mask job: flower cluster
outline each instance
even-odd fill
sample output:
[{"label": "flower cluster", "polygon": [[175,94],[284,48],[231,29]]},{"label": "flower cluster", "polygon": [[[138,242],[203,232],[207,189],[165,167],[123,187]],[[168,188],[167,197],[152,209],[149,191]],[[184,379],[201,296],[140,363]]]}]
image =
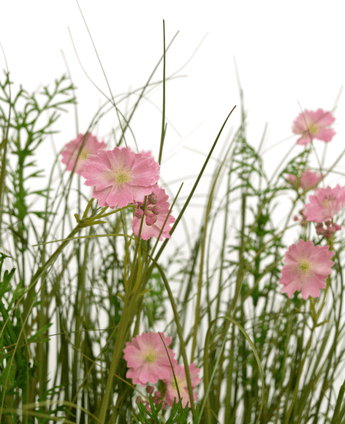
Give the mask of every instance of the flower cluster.
[{"label": "flower cluster", "polygon": [[[124,358],[127,362],[129,369],[126,375],[127,378],[132,378],[134,384],[140,384],[144,387],[147,383],[156,384],[160,378],[165,384],[166,388],[165,396],[167,404],[172,407],[175,397],[178,402],[178,395],[177,386],[181,397],[183,409],[189,401],[189,395],[186,375],[184,367],[178,364],[174,358],[175,354],[171,349],[167,348],[168,356],[164,345],[168,346],[172,342],[172,337],[165,337],[164,333],[154,333],[150,331],[134,337],[131,342],[127,342],[124,351]],[[193,391],[202,379],[197,376],[200,370],[194,363],[189,366],[189,370]],[[156,392],[154,398],[154,403],[159,403],[162,401],[160,392]],[[171,367],[172,364],[176,378],[176,383]],[[197,400],[197,395],[193,392],[193,399]],[[149,393],[153,393],[153,388],[149,388]],[[141,398],[137,399],[138,403]],[[148,407],[147,400],[146,407]],[[171,361],[170,365],[169,357]],[[164,344],[162,343],[163,338]]]},{"label": "flower cluster", "polygon": [[138,237],[142,217],[144,217],[141,234],[141,239],[147,240],[153,236],[158,238],[165,221],[165,224],[161,236],[158,240],[163,240],[163,237],[170,238],[170,226],[175,220],[174,216],[169,215],[167,220],[166,220],[169,210],[169,203],[167,202],[168,196],[163,188],[158,188],[157,183],[153,188],[152,193],[148,196],[144,211],[144,202],[136,202],[136,208],[132,222],[133,233]]},{"label": "flower cluster", "polygon": [[[158,238],[161,233],[159,240],[170,237],[170,224],[175,222],[175,218],[169,214],[168,196],[163,188],[159,188],[157,184],[159,177],[159,165],[154,159],[151,152],[134,153],[130,148],[124,147],[120,148],[116,147],[112,150],[105,150],[106,142],[100,142],[88,132],[85,136],[81,134],[74,140],[67,144],[62,152],[62,163],[67,164],[67,170],[73,171],[86,179],[84,185],[94,187],[92,197],[98,200],[98,205],[102,207],[119,208],[132,205],[136,208],[132,222],[133,233],[138,236],[142,216],[145,215],[141,235],[142,239],[147,240],[151,237]],[[144,209],[145,196],[147,196],[146,204]]]},{"label": "flower cluster", "polygon": [[[330,250],[330,245],[324,246],[314,245],[311,240],[305,241],[301,239],[296,243],[291,245],[285,255],[285,264],[282,270],[279,283],[283,285],[282,293],[287,293],[290,298],[295,291],[300,291],[305,301],[309,295],[315,298],[320,296],[319,288],[326,288],[325,280],[331,273],[334,262],[329,259],[335,254]],[[334,188],[329,187],[317,189],[316,187],[323,178],[324,174],[318,175],[307,169],[300,177],[288,174],[287,179],[297,190],[301,186],[305,191],[316,189],[315,194],[309,196],[309,202],[299,212],[302,217],[300,223],[304,227],[310,222],[315,222],[317,234],[322,235],[327,239],[331,238],[335,232],[340,230],[341,226],[333,222],[333,217],[345,207],[345,188],[338,185]],[[328,127],[334,122],[335,118],[329,113],[320,109],[315,112],[306,110],[298,116],[293,125],[293,132],[302,135],[296,143],[300,145],[306,145],[315,138],[329,143],[336,132]],[[299,221],[298,217],[294,215],[294,220]],[[324,222],[327,228],[323,228]]]},{"label": "flower cluster", "polygon": [[325,222],[325,223],[327,227],[326,229],[323,228],[323,224],[322,223],[318,223],[316,226],[316,228],[317,234],[322,235],[327,239],[331,238],[334,233],[341,230],[341,226],[335,223],[332,224],[329,220]]}]

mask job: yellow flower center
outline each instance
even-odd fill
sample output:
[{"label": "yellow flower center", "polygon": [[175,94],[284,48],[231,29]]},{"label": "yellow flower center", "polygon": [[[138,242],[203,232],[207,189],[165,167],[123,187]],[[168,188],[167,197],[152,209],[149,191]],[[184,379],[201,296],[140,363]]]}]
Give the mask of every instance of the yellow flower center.
[{"label": "yellow flower center", "polygon": [[80,155],[79,156],[79,160],[87,160],[87,155],[91,153],[88,149],[83,149]]},{"label": "yellow flower center", "polygon": [[148,347],[143,351],[142,356],[145,361],[150,364],[151,363],[155,361],[155,359],[159,357],[160,355],[150,347]]},{"label": "yellow flower center", "polygon": [[299,266],[300,270],[305,273],[307,273],[309,271],[310,267],[310,262],[304,259],[300,262]]},{"label": "yellow flower center", "polygon": [[313,123],[309,125],[308,128],[309,132],[312,134],[316,134],[318,132],[319,128],[319,126],[315,123]]},{"label": "yellow flower center", "polygon": [[329,208],[329,200],[327,199],[325,199],[323,203],[323,204],[325,208]]},{"label": "yellow flower center", "polygon": [[132,170],[125,166],[121,165],[117,167],[117,169],[110,171],[110,175],[109,176],[113,181],[114,185],[118,184],[121,185],[125,184],[132,181]]},{"label": "yellow flower center", "polygon": [[155,358],[155,355],[151,352],[149,352],[145,357],[146,361],[149,363],[153,362]]},{"label": "yellow flower center", "polygon": [[[179,387],[179,389],[182,383],[183,383],[183,379],[182,379],[177,376],[176,375],[176,380]],[[171,384],[173,389],[177,390],[176,383],[175,384],[175,380],[173,377],[172,382]]]}]

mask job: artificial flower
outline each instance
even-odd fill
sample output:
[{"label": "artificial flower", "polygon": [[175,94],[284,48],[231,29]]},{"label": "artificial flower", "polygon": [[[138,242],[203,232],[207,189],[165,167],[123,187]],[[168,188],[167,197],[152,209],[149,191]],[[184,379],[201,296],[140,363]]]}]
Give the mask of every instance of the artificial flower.
[{"label": "artificial flower", "polygon": [[[171,365],[164,345],[158,333],[154,333],[150,331],[147,333],[143,333],[133,338],[131,342],[127,342],[124,351],[124,358],[127,362],[127,366],[130,368],[125,376],[128,378],[132,378],[134,384],[140,384],[144,386],[149,382],[153,384],[157,382],[160,379],[164,379],[170,375],[169,370],[171,371]],[[175,354],[171,349],[167,348],[173,366],[177,364],[176,358],[174,359]],[[159,333],[161,334],[165,344],[167,346],[171,343],[172,337],[165,337],[164,333]]]},{"label": "artificial flower", "polygon": [[[301,177],[300,178],[299,187],[303,187],[302,188],[307,191],[318,184],[321,181],[325,174],[317,175],[317,173],[312,171],[308,169],[303,172]],[[295,175],[289,174],[287,176],[288,181],[292,184],[293,184],[296,189],[297,186],[297,178]]]},{"label": "artificial flower", "polygon": [[143,201],[145,196],[151,194],[153,185],[158,181],[159,175],[159,165],[149,153],[137,154],[130,149],[125,147],[121,148],[116,147],[112,150],[108,151],[101,151],[96,155],[88,155],[88,160],[86,164],[87,170],[82,175],[86,180],[85,185],[90,186],[94,186],[92,197],[98,200],[98,205],[102,207],[108,206],[113,209],[117,206],[120,208],[134,202]]},{"label": "artificial flower", "polygon": [[326,288],[325,280],[331,273],[334,262],[329,259],[336,253],[329,250],[329,245],[325,246],[315,246],[311,240],[305,241],[301,238],[298,243],[291,245],[285,255],[285,264],[282,270],[279,284],[283,284],[282,293],[287,293],[290,299],[295,291],[300,291],[304,300],[310,296],[315,298],[320,296],[319,288]]},{"label": "artificial flower", "polygon": [[335,134],[335,131],[329,127],[335,120],[335,119],[330,112],[326,112],[321,109],[316,110],[318,111],[310,111],[306,110],[299,115],[294,122],[292,128],[293,133],[303,135],[297,140],[297,144],[301,145],[305,145],[311,142],[315,138],[316,138],[325,142],[330,142]]},{"label": "artificial flower", "polygon": [[333,189],[329,186],[325,188],[320,188],[316,190],[315,195],[310,195],[309,198],[310,203],[305,205],[305,216],[306,220],[314,222],[324,222],[331,219],[340,211],[344,208],[345,204],[345,187],[341,187],[339,184]]},{"label": "artificial flower", "polygon": [[67,165],[66,170],[72,171],[76,162],[75,170],[73,171],[79,175],[83,172],[87,170],[85,165],[87,162],[87,154],[97,154],[99,150],[105,149],[107,146],[104,141],[100,142],[98,141],[97,137],[92,135],[89,131],[86,135],[81,134],[75,139],[66,144],[65,149],[61,152],[62,158],[61,162]]},{"label": "artificial flower", "polygon": [[[174,366],[174,370],[179,391],[180,395],[182,399],[182,406],[184,409],[186,405],[190,400],[189,396],[187,380],[184,367],[182,365]],[[173,406],[174,398],[176,398],[176,404],[179,400],[175,381],[172,370],[170,368],[169,373],[169,378],[163,379],[166,384],[166,401],[171,408]],[[193,362],[189,367],[189,371],[191,380],[191,384],[193,389],[194,390],[201,380],[197,375],[202,370],[195,367],[197,366]],[[193,392],[193,397],[195,401],[197,398],[197,394]]]}]

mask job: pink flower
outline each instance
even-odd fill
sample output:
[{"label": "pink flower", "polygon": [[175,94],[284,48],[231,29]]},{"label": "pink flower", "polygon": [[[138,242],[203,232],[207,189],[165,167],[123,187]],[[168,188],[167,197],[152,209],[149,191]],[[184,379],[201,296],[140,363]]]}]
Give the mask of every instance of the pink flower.
[{"label": "pink flower", "polygon": [[[74,165],[77,161],[74,172],[80,175],[83,172],[87,170],[85,165],[87,161],[87,154],[97,154],[99,150],[104,149],[108,146],[106,144],[104,141],[100,142],[97,139],[97,137],[92,135],[89,131],[85,136],[81,134],[75,139],[66,144],[65,149],[61,152],[62,158],[61,162],[67,165],[66,170],[71,171],[73,170]],[[83,145],[84,138],[85,140]],[[79,150],[80,152],[78,157]]]},{"label": "pink flower", "polygon": [[315,138],[322,140],[326,142],[330,142],[335,134],[335,130],[328,128],[336,119],[331,115],[331,112],[325,112],[321,109],[319,109],[315,112],[306,110],[298,116],[294,122],[292,127],[292,131],[296,134],[301,134],[302,136],[297,140],[297,144],[301,145],[305,145],[311,142]]},{"label": "pink flower", "polygon": [[158,181],[159,175],[159,165],[154,159],[150,153],[138,154],[125,147],[121,148],[116,147],[110,151],[99,151],[97,155],[88,155],[87,170],[81,175],[86,178],[85,186],[94,186],[92,197],[98,200],[98,205],[102,207],[107,206],[113,209],[117,206],[120,208],[136,201],[143,201],[145,196],[152,192],[152,186]]},{"label": "pink flower", "polygon": [[[125,377],[133,379],[133,384],[140,384],[144,387],[148,381],[153,384],[159,380],[165,378],[170,375],[171,367],[168,356],[159,334],[149,331],[149,333],[143,333],[132,339],[132,342],[127,342],[124,351],[124,358],[127,362],[127,366],[130,368]],[[173,367],[178,363],[174,357],[175,353],[170,349],[168,347],[168,351]],[[165,344],[167,347],[171,342],[173,337],[165,337],[164,333],[159,333],[161,334]]]},{"label": "pink flower", "polygon": [[[301,187],[306,190],[308,190],[312,187],[316,185],[321,181],[325,174],[321,174],[319,177],[316,172],[312,172],[311,170],[307,169],[302,175],[300,179],[299,187]],[[288,174],[287,178],[289,182],[293,184],[296,188],[297,186],[297,179],[296,175]]]},{"label": "pink flower", "polygon": [[345,187],[341,187],[339,184],[333,189],[331,187],[316,189],[315,196],[311,195],[309,197],[310,203],[305,205],[305,216],[306,220],[316,222],[323,222],[332,219],[338,212],[344,208],[345,204]]},{"label": "pink flower", "polygon": [[[184,367],[182,365],[174,366],[174,370],[180,395],[182,399],[182,403],[183,409],[186,405],[190,400],[188,389],[187,380]],[[163,379],[167,386],[166,391],[166,400],[171,408],[176,397],[176,404],[179,400],[175,380],[171,368],[169,378]],[[192,363],[189,367],[191,382],[193,390],[194,390],[201,380],[197,375],[201,370],[196,367],[195,363]],[[197,398],[197,396],[193,391],[193,397],[195,401]]]},{"label": "pink flower", "polygon": [[[138,236],[141,222],[141,217],[145,214],[145,216],[142,227],[141,236],[142,239],[147,240],[151,237],[158,237],[165,220],[169,211],[170,206],[168,202],[167,203],[168,196],[163,188],[158,188],[157,183],[152,189],[150,196],[149,195],[146,201],[145,212],[143,210],[144,202],[137,202],[134,217],[132,221],[132,228],[135,236]],[[175,218],[170,214],[165,224],[163,231],[159,240],[162,241],[163,237],[170,238],[170,224],[175,223]]]},{"label": "pink flower", "polygon": [[331,272],[331,266],[335,263],[329,259],[335,254],[329,250],[329,246],[315,246],[311,240],[305,242],[301,238],[298,243],[291,245],[285,255],[285,261],[286,265],[282,268],[282,273],[279,284],[283,284],[282,293],[287,293],[290,299],[295,291],[301,291],[303,299],[306,300],[309,295],[315,298],[320,296],[319,289],[326,287],[325,279]]}]

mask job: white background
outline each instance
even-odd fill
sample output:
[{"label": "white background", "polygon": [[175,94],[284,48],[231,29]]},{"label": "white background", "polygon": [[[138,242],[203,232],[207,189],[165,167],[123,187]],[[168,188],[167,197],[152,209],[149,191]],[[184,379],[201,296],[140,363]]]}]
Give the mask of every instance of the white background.
[{"label": "white background", "polygon": [[[180,31],[167,55],[167,76],[184,65],[206,34],[206,38],[192,60],[180,73],[187,76],[169,82],[166,87],[168,128],[165,154],[175,150],[176,154],[162,166],[162,176],[170,170],[173,178],[183,177],[183,167],[177,174],[176,165],[183,163],[187,174],[195,163],[195,172],[200,169],[203,157],[184,149],[184,145],[207,153],[229,110],[238,105],[227,126],[236,129],[240,120],[240,101],[234,66],[235,57],[244,94],[245,109],[248,115],[248,141],[257,150],[266,122],[268,129],[263,150],[290,136],[292,122],[300,112],[298,100],[303,108],[331,110],[345,77],[343,1],[335,1],[300,1],[279,2],[275,1],[142,1],[79,1],[114,95],[127,92],[129,87],[137,88],[143,85],[162,54],[162,20],[165,19],[167,45],[176,32]],[[59,50],[63,50],[75,84],[78,88],[79,131],[84,132],[100,104],[105,100],[85,76],[76,57],[68,30],[69,26],[81,62],[91,79],[109,96],[109,92],[77,3],[73,0],[45,1],[13,1],[1,3],[0,40],[4,49],[13,81],[32,92],[41,84],[48,84],[66,72],[66,66]],[[161,113],[150,103],[146,102],[139,112],[133,127],[140,149],[151,148],[157,155],[161,128]],[[329,145],[328,156],[333,156],[340,152],[344,144],[344,125],[342,121],[345,108],[345,100],[342,96],[335,114],[336,120],[334,125],[337,135]],[[58,150],[76,135],[72,108],[68,117],[62,117],[55,127],[61,131],[54,139]],[[264,157],[268,175],[272,175],[278,154],[282,158],[296,140],[295,136],[269,151]],[[110,132],[110,125],[101,125],[95,130],[101,138]],[[161,89],[151,99],[160,109],[162,102]],[[161,80],[162,70],[160,66],[152,81]],[[325,144],[320,141],[314,141],[320,152]],[[0,66],[4,70],[4,59],[0,55]],[[297,154],[303,147],[297,146],[293,153]],[[112,119],[117,124],[114,112]],[[47,152],[51,144],[47,141]]]},{"label": "white background", "polygon": [[[166,89],[166,113],[168,127],[161,171],[162,181],[168,183],[171,197],[176,194],[181,183],[185,182],[179,201],[185,200],[212,144],[229,111],[237,104],[214,154],[215,159],[220,156],[227,134],[236,132],[241,118],[241,105],[235,69],[235,59],[244,95],[244,106],[247,116],[247,140],[257,150],[267,122],[267,131],[262,150],[265,171],[269,179],[291,147],[295,146],[286,161],[303,150],[303,146],[296,146],[297,136],[291,133],[292,122],[303,109],[315,110],[319,108],[331,110],[344,83],[345,73],[343,9],[343,1],[305,1],[196,1],[81,1],[80,5],[114,96],[144,85],[163,52],[163,18],[166,26],[166,45],[180,31],[167,54],[166,76],[170,76],[186,64],[202,41],[201,45],[187,66],[178,73],[184,77],[168,81]],[[67,71],[62,51],[77,87],[79,132],[85,132],[98,109],[106,100],[85,75],[78,60],[70,37],[71,33],[80,62],[91,79],[106,95],[110,93],[77,2],[73,0],[51,1],[41,0],[21,1],[1,2],[0,40],[5,52],[12,79],[16,84],[20,83],[30,92],[53,81]],[[136,113],[131,125],[140,150],[151,149],[157,160],[161,130],[162,87],[150,93]],[[44,142],[38,153],[38,164],[49,169],[57,151],[77,135],[73,107],[70,113],[62,116],[55,126],[60,132]],[[336,137],[328,145],[325,165],[328,169],[344,148],[345,132],[343,120],[345,109],[344,92],[334,113]],[[206,170],[205,175],[185,216],[189,218],[191,231],[196,228],[209,185],[209,178],[215,166],[214,159]],[[108,140],[112,129],[118,122],[113,109],[93,131],[99,138]],[[342,185],[344,157],[336,168],[341,174],[330,174],[320,187]],[[274,213],[282,226],[290,203],[281,202]],[[321,161],[325,143],[316,139],[314,143]],[[159,81],[163,77],[161,65],[151,81]],[[127,143],[134,148],[132,136],[127,130]],[[317,160],[312,156],[311,169],[316,170]],[[0,55],[0,67],[5,68],[4,58]],[[292,235],[288,242],[296,242],[296,236]],[[125,111],[125,101],[119,107]],[[90,189],[85,187],[85,193],[91,193]],[[138,98],[133,96],[130,105]]]},{"label": "white background", "polygon": [[[194,180],[183,177],[197,174],[225,118],[232,108],[237,105],[214,156],[219,157],[227,133],[236,131],[240,122],[240,99],[234,64],[235,57],[244,96],[244,105],[248,118],[248,142],[257,150],[266,124],[268,128],[262,151],[282,141],[264,155],[264,168],[269,178],[297,138],[291,131],[292,122],[302,110],[332,109],[345,78],[344,42],[345,38],[344,5],[343,1],[234,1],[140,0],[116,1],[112,0],[84,1],[80,0],[80,4],[114,95],[143,86],[163,53],[162,21],[165,20],[166,44],[180,31],[167,54],[167,76],[171,75],[187,62],[199,44],[204,39],[196,54],[180,74],[186,76],[168,82],[166,89],[166,113],[168,127],[161,174],[165,182],[179,179],[178,183],[170,184],[171,193],[176,194],[181,181],[186,182],[180,199],[185,199]],[[92,118],[105,99],[86,77],[77,59],[68,30],[69,26],[81,62],[91,79],[109,97],[109,91],[77,3],[72,0],[49,1],[45,0],[0,1],[0,38],[11,74],[11,80],[32,92],[41,84],[47,85],[67,71],[60,49],[64,52],[77,92],[78,100],[79,132],[85,132]],[[138,111],[132,125],[140,150],[152,150],[157,160],[160,139],[161,121],[162,91],[156,90]],[[62,131],[40,147],[38,162],[48,169],[54,158],[53,141],[58,152],[76,135],[74,111],[70,107],[70,113],[60,118],[55,128]],[[343,93],[334,114],[336,135],[327,148],[326,167],[330,167],[345,147],[345,93]],[[107,137],[113,126],[118,123],[114,112],[93,131],[101,139]],[[196,197],[189,212],[189,217],[196,216],[205,199]],[[333,187],[338,183],[344,185],[343,175],[333,174],[325,180]],[[205,183],[198,192],[200,196],[207,190],[214,162],[206,171]],[[321,159],[325,144],[317,139],[314,144]],[[278,221],[285,223],[286,209],[282,212],[276,211]],[[152,79],[156,82],[162,78],[162,65]],[[303,150],[303,146],[296,146],[289,158]],[[4,58],[0,54],[0,68],[5,69]],[[341,170],[345,162],[344,157],[336,169]],[[134,147],[129,132],[127,142]],[[297,242],[296,234],[291,240]],[[313,159],[312,167],[318,163]]]}]

